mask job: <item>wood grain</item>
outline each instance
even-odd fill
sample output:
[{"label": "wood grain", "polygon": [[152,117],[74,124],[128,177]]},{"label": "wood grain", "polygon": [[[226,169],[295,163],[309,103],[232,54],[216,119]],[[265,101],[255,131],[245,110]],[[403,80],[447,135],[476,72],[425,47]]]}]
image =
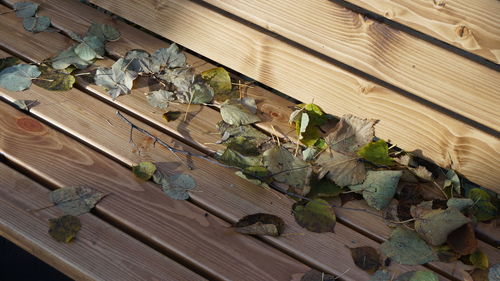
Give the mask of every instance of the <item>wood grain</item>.
[{"label": "wood grain", "polygon": [[[178,201],[171,199],[161,192],[157,185],[137,179],[128,169],[48,127],[36,120],[8,106],[4,103],[0,103],[0,111],[3,117],[1,123],[3,129],[0,135],[0,151],[10,160],[24,167],[35,174],[59,187],[75,185],[87,185],[109,194],[95,209],[107,218],[124,227],[149,243],[153,244],[164,252],[203,272],[212,278],[230,280],[257,280],[261,278],[272,280],[289,280],[292,276],[304,273],[309,268],[269,246],[248,236],[238,234],[229,229],[229,224],[199,208],[186,201]],[[92,119],[88,108],[83,114],[73,110],[72,116]],[[74,118],[79,127],[101,127],[93,123],[80,122]],[[164,165],[173,172],[179,164],[170,162]],[[113,137],[100,129],[99,134],[104,135],[114,144]],[[116,123],[118,128],[119,120],[112,120]],[[274,262],[269,263],[268,258]]]},{"label": "wood grain", "polygon": [[[222,9],[314,50],[405,90],[422,98],[496,130],[500,130],[500,116],[497,109],[499,104],[497,90],[500,86],[500,73],[441,48],[383,24],[366,18],[362,15],[351,11],[328,0],[304,1],[300,0],[284,1],[270,1],[262,0],[248,1],[226,0],[204,0]],[[105,8],[112,1],[101,1]],[[329,98],[324,93],[321,98]],[[156,14],[163,14],[160,9]]]},{"label": "wood grain", "polygon": [[394,0],[381,0],[377,1],[359,0],[346,0],[349,2],[369,11],[376,13],[396,22],[406,25],[416,30],[434,37],[438,39],[467,51],[483,57],[496,63],[500,63],[500,11],[500,3],[496,0],[476,0],[472,1],[466,0],[438,0],[428,1],[422,0],[416,1]]},{"label": "wood grain", "polygon": [[[289,276],[295,273],[303,273],[305,269],[273,252],[265,252],[266,248],[257,254],[255,242],[247,241],[248,237],[236,233],[224,226],[217,227],[211,225],[212,216],[205,218],[202,213],[192,211],[182,202],[170,200],[145,183],[136,181],[129,171],[123,172],[108,159],[102,159],[69,139],[42,125],[43,132],[31,132],[19,127],[15,122],[22,114],[8,108],[0,111],[5,118],[0,124],[7,131],[0,138],[0,151],[8,158],[31,170],[42,177],[61,186],[70,184],[85,183],[106,191],[130,197],[116,199],[108,205],[100,204],[101,208],[114,208],[107,216],[142,233],[165,248],[174,247],[177,254],[185,257],[201,259],[198,263],[207,264],[206,258],[230,271],[233,263],[246,264],[252,262],[256,266],[248,266],[250,271],[260,269],[248,278],[256,278],[256,275],[277,274],[272,278],[283,279],[285,269]],[[129,127],[114,115],[115,109],[76,90],[59,93],[51,93],[33,86],[25,92],[12,92],[2,91],[2,95],[10,100],[28,97],[40,100],[41,104],[31,109],[31,113],[46,120],[72,135],[76,136],[129,165],[145,160],[158,162],[167,174],[188,173],[194,177],[197,183],[197,191],[191,193],[192,200],[207,210],[233,222],[246,215],[259,212],[271,213],[283,218],[287,225],[285,236],[278,238],[263,237],[268,243],[327,272],[339,275],[350,269],[342,276],[346,280],[367,280],[369,275],[354,265],[347,247],[366,245],[378,248],[380,244],[341,224],[336,225],[335,233],[316,234],[307,232],[296,224],[290,210],[293,200],[249,183],[226,169],[196,158],[183,160],[191,161],[195,169],[189,172],[170,152],[159,146],[153,146],[151,140],[139,134],[132,135],[137,147],[132,146],[128,141]],[[175,146],[189,151],[191,149],[165,136],[160,132],[127,116],[146,130]],[[390,268],[395,272],[404,272],[418,267],[411,267],[394,264]],[[179,235],[190,237],[181,245],[171,245]],[[212,249],[211,254],[205,253],[204,247],[220,246],[223,242],[225,249]],[[221,252],[236,261],[229,262],[217,256]],[[274,255],[272,264],[261,257]],[[194,250],[203,257],[191,257]],[[230,255],[236,249],[237,258]],[[75,179],[68,179],[68,174],[74,175]],[[203,226],[210,229],[197,229]]]},{"label": "wood grain", "polygon": [[0,228],[0,235],[5,237],[32,254],[76,280],[205,280],[203,278],[131,237],[91,214],[85,214],[78,217],[82,223],[82,229],[72,243],[68,244],[59,243],[48,235],[48,219],[60,216],[64,213],[55,207],[36,211],[31,211],[46,207],[51,204],[48,200],[48,190],[20,173],[0,163]]},{"label": "wood grain", "polygon": [[[373,83],[356,76],[313,56],[299,48],[287,44],[191,2],[179,1],[163,1],[157,10],[149,1],[118,3],[107,1],[106,3],[96,2],[113,11],[193,50],[300,100],[308,102],[313,98],[326,111],[337,116],[349,113],[364,117],[380,119],[381,121],[377,126],[377,136],[390,140],[402,148],[432,160],[442,167],[452,167],[474,182],[498,191],[499,174],[495,172],[499,164],[490,155],[498,153],[500,144],[498,138],[488,135],[442,113]],[[476,144],[476,140],[483,144]]]}]

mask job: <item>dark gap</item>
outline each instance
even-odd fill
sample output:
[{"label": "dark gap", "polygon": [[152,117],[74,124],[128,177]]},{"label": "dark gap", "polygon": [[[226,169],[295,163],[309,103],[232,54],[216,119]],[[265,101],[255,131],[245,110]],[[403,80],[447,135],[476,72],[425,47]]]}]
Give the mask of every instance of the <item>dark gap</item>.
[{"label": "dark gap", "polygon": [[388,25],[392,28],[402,31],[411,35],[419,39],[421,39],[437,46],[445,49],[456,54],[464,57],[473,61],[496,71],[500,71],[500,65],[494,62],[473,53],[467,51],[436,38],[414,29],[410,27],[392,20],[385,17],[351,3],[345,0],[329,0],[335,3],[355,12],[365,15],[367,17],[380,22]]},{"label": "dark gap", "polygon": [[273,37],[291,46],[304,50],[320,59],[337,66],[345,70],[363,78],[371,81],[415,101],[467,124],[477,129],[494,136],[500,137],[500,133],[496,130],[471,119],[444,107],[436,104],[405,90],[391,84],[337,60],[296,42],[292,40],[263,28],[253,23],[229,13],[208,3],[190,0],[200,5],[210,9],[231,19],[237,21],[271,37]]}]

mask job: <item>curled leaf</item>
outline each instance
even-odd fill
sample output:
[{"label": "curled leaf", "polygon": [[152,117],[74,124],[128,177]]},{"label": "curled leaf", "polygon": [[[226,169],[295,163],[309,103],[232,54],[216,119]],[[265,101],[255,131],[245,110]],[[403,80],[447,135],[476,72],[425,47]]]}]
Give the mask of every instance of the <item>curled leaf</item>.
[{"label": "curled leaf", "polygon": [[145,162],[141,162],[137,165],[132,167],[132,172],[139,178],[143,180],[149,180],[153,175],[157,169],[156,165],[152,162],[144,161]]},{"label": "curled leaf", "polygon": [[53,219],[49,219],[49,233],[55,240],[59,242],[68,243],[72,241],[75,237],[78,232],[81,228],[81,224],[80,220],[76,217],[71,215],[65,215],[58,218]]},{"label": "curled leaf", "polygon": [[164,119],[168,122],[171,122],[176,120],[180,117],[181,113],[180,111],[168,111],[162,115],[163,119]]},{"label": "curled leaf", "polygon": [[235,230],[240,233],[247,234],[256,235],[260,235],[279,236],[283,232],[285,224],[283,220],[279,217],[274,215],[263,213],[259,213],[242,217],[234,226]]},{"label": "curled leaf", "polygon": [[334,228],[336,223],[336,217],[333,209],[328,203],[328,202],[322,199],[316,199],[312,201],[301,201],[294,204],[292,208],[296,222],[301,226],[309,230],[310,231],[319,233],[326,232],[334,232]]}]

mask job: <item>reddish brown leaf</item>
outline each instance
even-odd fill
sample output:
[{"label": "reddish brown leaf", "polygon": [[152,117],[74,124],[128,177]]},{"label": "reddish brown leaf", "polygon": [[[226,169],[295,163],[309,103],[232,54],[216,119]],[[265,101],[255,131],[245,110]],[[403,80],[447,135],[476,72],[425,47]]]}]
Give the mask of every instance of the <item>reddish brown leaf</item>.
[{"label": "reddish brown leaf", "polygon": [[381,265],[380,260],[380,256],[378,252],[372,247],[364,246],[365,247],[350,248],[351,254],[355,264],[362,269],[372,274],[379,269]]},{"label": "reddish brown leaf", "polygon": [[447,239],[448,244],[453,250],[461,255],[468,255],[474,253],[477,248],[477,241],[475,237],[475,232],[473,227],[471,223],[468,223],[457,229],[451,233],[449,235]]}]

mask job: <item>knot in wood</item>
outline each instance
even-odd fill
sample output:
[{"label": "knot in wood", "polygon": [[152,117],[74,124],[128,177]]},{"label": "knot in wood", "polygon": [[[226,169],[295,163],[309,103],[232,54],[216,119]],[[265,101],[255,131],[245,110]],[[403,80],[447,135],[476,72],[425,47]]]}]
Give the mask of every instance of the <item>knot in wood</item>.
[{"label": "knot in wood", "polygon": [[446,3],[446,1],[444,0],[433,0],[433,2],[434,6],[440,8],[445,7]]},{"label": "knot in wood", "polygon": [[470,30],[467,26],[463,25],[460,25],[456,27],[456,34],[459,39],[463,39],[469,37],[471,35],[471,31]]},{"label": "knot in wood", "polygon": [[26,131],[31,132],[40,132],[44,131],[44,126],[38,121],[29,117],[23,117],[25,116],[18,118],[16,122],[18,127]]}]

